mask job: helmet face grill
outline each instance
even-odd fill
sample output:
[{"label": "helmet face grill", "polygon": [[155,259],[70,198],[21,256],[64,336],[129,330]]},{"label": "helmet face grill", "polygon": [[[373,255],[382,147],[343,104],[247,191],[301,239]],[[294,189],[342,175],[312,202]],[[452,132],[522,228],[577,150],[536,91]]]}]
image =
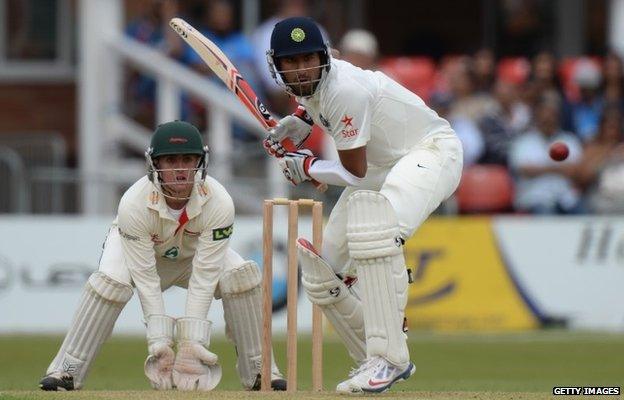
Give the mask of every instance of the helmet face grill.
[{"label": "helmet face grill", "polygon": [[[157,190],[165,197],[177,200],[188,200],[190,195],[181,197],[173,195],[169,189],[178,185],[198,184],[203,182],[207,174],[207,168],[209,151],[208,146],[204,146],[201,135],[197,129],[191,124],[181,121],[174,121],[159,125],[152,138],[150,146],[145,152],[145,156],[147,167],[147,175],[150,181],[155,185]],[[166,169],[158,168],[156,159],[162,156],[173,155],[190,155],[199,155],[199,162],[194,168],[172,169]],[[162,172],[187,171],[193,177],[193,181],[172,182],[165,184],[162,178]]]},{"label": "helmet face grill", "polygon": [[[273,78],[278,84],[281,87],[290,94],[294,96],[307,97],[314,94],[318,86],[323,80],[326,75],[326,71],[330,68],[327,62],[315,67],[286,70],[281,69],[270,60],[269,64]],[[298,73],[310,71],[314,71],[315,70],[319,70],[318,78],[303,81],[298,79],[298,74]],[[286,73],[293,74],[297,79],[295,82],[287,82],[284,77]],[[312,86],[311,90],[305,91],[304,89],[310,85]]]}]

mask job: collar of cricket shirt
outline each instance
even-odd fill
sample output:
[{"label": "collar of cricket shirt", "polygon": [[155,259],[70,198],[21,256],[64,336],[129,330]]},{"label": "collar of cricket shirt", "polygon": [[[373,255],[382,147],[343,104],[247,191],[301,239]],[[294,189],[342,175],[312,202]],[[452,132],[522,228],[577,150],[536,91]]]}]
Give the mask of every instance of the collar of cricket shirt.
[{"label": "collar of cricket shirt", "polygon": [[[193,186],[190,197],[185,207],[188,218],[191,219],[200,214],[203,206],[212,196],[212,193],[206,181],[204,181]],[[154,188],[153,187],[148,197],[147,203],[147,207],[158,212],[161,218],[176,221],[169,212],[166,204],[165,197]]]}]

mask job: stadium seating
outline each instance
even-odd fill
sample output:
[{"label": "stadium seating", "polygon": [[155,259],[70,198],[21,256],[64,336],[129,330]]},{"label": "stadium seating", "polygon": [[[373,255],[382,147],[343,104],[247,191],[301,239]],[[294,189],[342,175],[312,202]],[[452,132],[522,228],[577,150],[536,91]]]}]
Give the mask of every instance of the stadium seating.
[{"label": "stadium seating", "polygon": [[566,98],[570,101],[578,101],[580,95],[578,86],[573,79],[575,69],[579,61],[586,59],[588,59],[594,63],[601,69],[602,60],[598,57],[589,57],[583,56],[581,57],[567,57],[562,59],[559,65],[559,75],[562,83]]},{"label": "stadium seating", "polygon": [[531,66],[527,58],[523,57],[507,57],[500,60],[497,65],[497,74],[498,78],[506,82],[519,85],[525,83],[530,73]]},{"label": "stadium seating", "polygon": [[382,71],[418,95],[426,101],[428,100],[434,88],[436,71],[436,67],[434,61],[428,57],[390,57],[384,59],[379,63]]},{"label": "stadium seating", "polygon": [[498,165],[474,165],[464,170],[460,184],[456,192],[458,208],[461,213],[490,213],[511,211],[512,207],[513,193],[513,181],[508,171],[504,166]]}]

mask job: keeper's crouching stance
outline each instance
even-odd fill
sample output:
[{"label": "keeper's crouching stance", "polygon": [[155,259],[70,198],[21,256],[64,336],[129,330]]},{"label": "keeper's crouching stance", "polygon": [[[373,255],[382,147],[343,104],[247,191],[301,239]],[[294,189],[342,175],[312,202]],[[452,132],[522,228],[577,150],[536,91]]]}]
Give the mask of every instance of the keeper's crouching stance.
[{"label": "keeper's crouching stance", "polygon": [[[82,388],[89,369],[104,342],[109,336],[120,313],[133,294],[133,285],[137,289],[146,323],[148,354],[145,364],[145,373],[154,389],[211,390],[219,383],[221,372],[217,355],[209,351],[211,322],[206,319],[213,297],[222,297],[227,336],[235,343],[237,354],[237,370],[243,387],[249,390],[258,390],[260,385],[261,354],[261,275],[256,263],[245,260],[229,247],[229,239],[233,229],[234,209],[230,196],[218,182],[206,174],[207,151],[196,128],[180,120],[160,125],[154,134],[146,156],[149,167],[148,175],[135,183],[122,197],[117,215],[106,240],[98,271],[92,274],[88,280],[72,323],[61,347],[40,383],[42,390],[73,390]],[[172,286],[188,288],[185,316],[175,319],[166,314],[161,292]],[[284,391],[286,383],[273,362],[272,369],[272,386]]]},{"label": "keeper's crouching stance", "polygon": [[[281,119],[263,143],[269,153],[280,156],[279,162],[287,179],[296,185],[309,180],[346,187],[332,211],[325,229],[321,258],[311,244],[303,239],[298,240],[303,286],[312,302],[319,305],[343,341],[358,367],[336,388],[340,393],[383,392],[397,382],[408,378],[415,372],[403,330],[408,280],[402,246],[423,222],[458,186],[462,168],[462,146],[448,122],[441,118],[418,97],[382,73],[363,70],[341,60],[334,60],[314,21],[304,17],[292,17],[277,23],[273,30],[267,58],[273,78],[300,104],[299,112]],[[303,148],[314,122],[334,139],[340,160],[322,160]],[[289,137],[301,150],[289,154],[279,143]]]}]

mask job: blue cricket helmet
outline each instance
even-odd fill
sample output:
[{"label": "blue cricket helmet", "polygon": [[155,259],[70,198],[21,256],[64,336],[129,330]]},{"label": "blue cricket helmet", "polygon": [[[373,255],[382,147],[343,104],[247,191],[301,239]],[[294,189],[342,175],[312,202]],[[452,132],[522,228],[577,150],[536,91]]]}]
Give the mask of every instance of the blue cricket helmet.
[{"label": "blue cricket helmet", "polygon": [[316,86],[324,79],[330,69],[331,62],[331,58],[328,45],[325,41],[319,27],[314,20],[308,17],[291,17],[278,22],[274,27],[271,37],[270,48],[267,52],[267,60],[270,71],[275,81],[289,93],[296,96],[291,87],[287,86],[280,77],[282,72],[279,67],[278,58],[310,53],[319,53],[321,61],[321,78],[316,82]]},{"label": "blue cricket helmet", "polygon": [[272,32],[270,45],[273,52],[272,56],[277,58],[281,57],[316,52],[327,52],[327,46],[323,39],[322,34],[317,24],[311,18],[305,17],[293,17],[282,20],[276,24]]}]

